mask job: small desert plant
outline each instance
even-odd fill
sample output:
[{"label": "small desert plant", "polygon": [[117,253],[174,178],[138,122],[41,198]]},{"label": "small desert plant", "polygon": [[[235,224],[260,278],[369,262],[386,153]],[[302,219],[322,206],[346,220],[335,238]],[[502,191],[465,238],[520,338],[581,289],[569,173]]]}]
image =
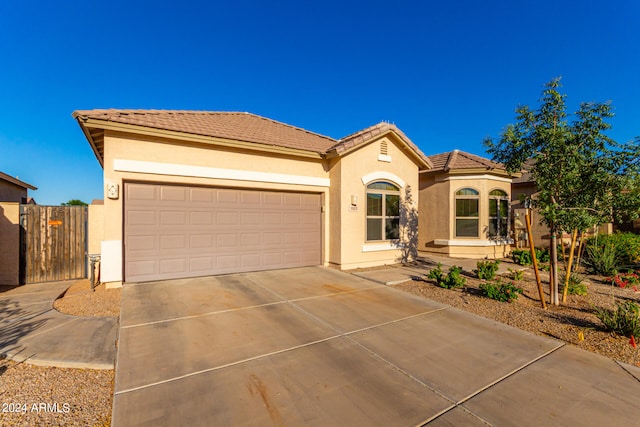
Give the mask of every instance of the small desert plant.
[{"label": "small desert plant", "polygon": [[516,249],[512,251],[511,255],[514,262],[519,265],[525,265],[523,266],[531,265],[532,263],[531,255],[529,250],[524,250]]},{"label": "small desert plant", "polygon": [[482,283],[479,287],[482,292],[486,297],[502,302],[510,302],[517,299],[519,294],[523,294],[523,289],[519,287],[513,282],[503,282],[499,279],[495,281]]},{"label": "small desert plant", "polygon": [[[514,249],[511,254],[512,259],[516,264],[521,265],[527,266],[532,265],[531,251],[528,249]],[[548,249],[542,248],[535,248],[535,252],[537,261],[539,265],[542,264],[550,262],[550,254]]]},{"label": "small desert plant", "polygon": [[466,279],[462,275],[462,268],[457,266],[450,267],[448,274],[445,276],[442,270],[442,265],[439,263],[436,268],[432,269],[427,275],[427,278],[435,280],[437,285],[441,287],[449,289],[461,287],[466,284]]},{"label": "small desert plant", "polygon": [[609,275],[615,274],[618,263],[615,246],[611,244],[606,244],[602,246],[593,244],[586,246],[587,257],[586,261],[588,269],[594,274]]},{"label": "small desert plant", "polygon": [[444,276],[444,274],[442,270],[442,264],[438,263],[436,267],[430,270],[428,274],[427,273],[427,278],[435,280],[437,283],[441,282]]},{"label": "small desert plant", "polygon": [[616,309],[609,309],[597,308],[595,314],[605,327],[609,331],[628,337],[634,336],[635,337],[640,336],[640,306],[631,301],[626,301],[622,302],[616,302]]},{"label": "small desert plant", "polygon": [[609,235],[600,235],[596,237],[593,237],[588,240],[589,247],[596,245],[600,247],[613,246],[616,254],[617,261],[622,265],[632,265],[640,262],[640,236],[633,233],[616,233]]},{"label": "small desert plant", "polygon": [[516,270],[509,268],[508,269],[510,278],[515,281],[519,281],[523,279],[524,277],[524,271],[520,270]]},{"label": "small desert plant", "polygon": [[484,261],[477,261],[477,269],[473,271],[475,272],[479,279],[486,280],[492,280],[495,276],[498,270],[500,261],[499,260],[491,261],[488,260]]},{"label": "small desert plant", "polygon": [[[569,295],[587,296],[587,286],[583,282],[583,278],[575,273],[569,276],[568,290],[567,291]],[[563,275],[561,279],[561,283],[565,283],[566,279],[566,275]]]}]

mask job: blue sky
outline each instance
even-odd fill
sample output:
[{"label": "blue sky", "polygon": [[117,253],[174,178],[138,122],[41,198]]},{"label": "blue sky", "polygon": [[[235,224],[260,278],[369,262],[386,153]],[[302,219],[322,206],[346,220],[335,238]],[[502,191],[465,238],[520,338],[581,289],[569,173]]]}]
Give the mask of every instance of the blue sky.
[{"label": "blue sky", "polygon": [[640,2],[635,0],[603,1],[394,1],[189,1],[121,1],[97,2],[70,0],[59,2],[23,0],[0,2],[0,170],[40,188],[30,194],[41,204],[59,204],[75,197],[87,201],[103,197],[102,171],[71,113],[77,109],[110,108],[174,109],[251,112],[336,138],[341,137],[384,120],[397,124],[427,155],[457,148],[484,156],[483,138],[497,135],[504,126],[514,121],[514,109],[523,103],[535,107],[544,83],[561,75],[570,110],[575,112],[580,101],[612,101],[616,114],[610,136],[623,143],[640,135]]}]

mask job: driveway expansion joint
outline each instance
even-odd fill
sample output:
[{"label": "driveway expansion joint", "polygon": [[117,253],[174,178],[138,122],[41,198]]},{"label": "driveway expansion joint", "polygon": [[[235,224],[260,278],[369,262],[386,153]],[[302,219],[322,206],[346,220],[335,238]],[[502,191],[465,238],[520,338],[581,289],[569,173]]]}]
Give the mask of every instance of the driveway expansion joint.
[{"label": "driveway expansion joint", "polygon": [[[477,416],[464,407],[463,404],[473,398],[488,390],[496,385],[518,373],[537,362],[547,357],[566,345],[566,343],[559,343],[557,346],[538,356],[532,360],[515,369],[490,383],[467,396],[457,402],[451,407],[442,411],[426,420],[421,426],[424,426],[457,407],[461,408],[472,415]],[[479,417],[483,422],[487,422]]]}]

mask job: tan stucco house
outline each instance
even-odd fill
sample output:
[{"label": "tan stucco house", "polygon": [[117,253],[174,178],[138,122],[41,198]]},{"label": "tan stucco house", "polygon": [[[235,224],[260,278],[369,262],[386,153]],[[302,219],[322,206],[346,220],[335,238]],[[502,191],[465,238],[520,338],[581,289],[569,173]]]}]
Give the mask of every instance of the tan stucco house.
[{"label": "tan stucco house", "polygon": [[510,222],[511,177],[502,165],[485,158],[461,151],[456,150],[428,157],[434,167],[420,171],[419,198],[419,250],[454,257],[477,258],[500,258],[509,255],[511,242],[509,226]]},{"label": "tan stucco house", "polygon": [[104,171],[103,229],[98,231],[102,259],[101,280],[112,284],[311,265],[333,265],[343,269],[394,263],[402,257],[407,238],[403,225],[403,213],[416,211],[417,202],[407,196],[418,189],[420,172],[431,170],[432,162],[395,125],[381,123],[338,140],[249,113],[141,110],[87,110],[73,113]]},{"label": "tan stucco house", "polygon": [[30,198],[28,196],[28,190],[37,190],[36,187],[4,173],[0,171],[0,202],[7,202],[28,203]]}]

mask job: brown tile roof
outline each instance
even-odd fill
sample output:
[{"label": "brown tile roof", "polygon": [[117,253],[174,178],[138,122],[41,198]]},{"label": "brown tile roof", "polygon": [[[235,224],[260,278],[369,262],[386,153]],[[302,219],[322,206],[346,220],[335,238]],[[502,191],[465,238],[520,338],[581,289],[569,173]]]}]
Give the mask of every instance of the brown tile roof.
[{"label": "brown tile roof", "polygon": [[249,113],[237,112],[219,112],[163,110],[99,109],[94,110],[78,110],[73,112],[72,116],[77,119],[93,147],[101,163],[104,149],[98,124],[87,130],[84,124],[87,120],[101,121],[184,133],[274,146],[313,152],[324,155],[333,150],[339,155],[353,147],[367,142],[376,137],[391,131],[395,132],[414,152],[425,164],[430,166],[431,162],[411,140],[393,124],[381,123],[338,140],[270,119]]},{"label": "brown tile roof", "polygon": [[423,162],[431,167],[431,162],[427,156],[398,128],[393,124],[382,122],[375,125],[352,134],[340,139],[337,144],[333,147],[330,148],[340,154],[354,147],[367,142],[377,137],[385,134],[391,131],[397,134],[414,152]]},{"label": "brown tile roof", "polygon": [[531,170],[535,163],[534,159],[530,158],[523,163],[521,173],[523,174],[519,177],[514,178],[512,182],[516,184],[519,183],[527,183],[534,182],[534,178]]},{"label": "brown tile roof", "polygon": [[81,120],[94,119],[117,123],[142,126],[162,130],[174,131],[198,135],[228,139],[323,153],[337,143],[335,139],[318,134],[293,126],[249,113],[237,112],[178,111],[174,110],[131,110],[107,109],[105,110],[81,110],[73,112],[73,117]]},{"label": "brown tile roof", "polygon": [[29,184],[2,172],[0,172],[0,180],[3,180],[26,189],[37,190],[37,188],[36,187]]},{"label": "brown tile roof", "polygon": [[486,158],[458,150],[429,156],[429,158],[433,164],[433,168],[432,171],[448,171],[453,170],[476,169],[499,170],[504,172],[504,167],[502,164],[494,162]]}]

